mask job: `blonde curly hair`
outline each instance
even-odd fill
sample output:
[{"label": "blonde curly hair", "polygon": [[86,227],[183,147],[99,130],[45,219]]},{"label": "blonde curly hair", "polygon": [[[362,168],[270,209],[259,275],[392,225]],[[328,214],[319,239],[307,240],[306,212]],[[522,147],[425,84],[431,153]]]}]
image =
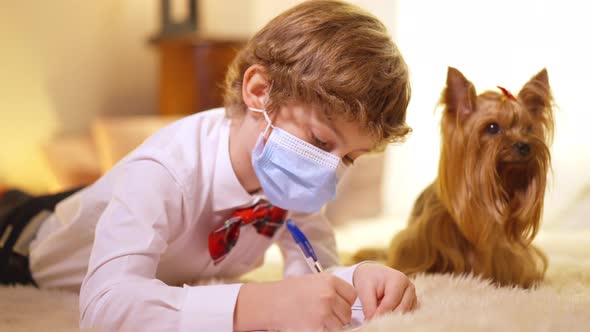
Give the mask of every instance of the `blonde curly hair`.
[{"label": "blonde curly hair", "polygon": [[230,117],[243,115],[247,108],[242,98],[242,85],[244,74],[249,67],[256,64],[264,66],[268,80],[272,82],[267,109],[271,112],[292,101],[316,106],[326,112],[327,117],[340,117],[359,123],[362,130],[376,139],[376,150],[381,149],[386,143],[400,141],[411,131],[404,120],[411,93],[408,68],[400,52],[389,36],[384,25],[374,16],[354,5],[345,2],[330,0],[315,0],[304,2],[284,12],[272,20],[255,35],[238,54],[229,68],[226,76],[224,100],[227,113]]}]

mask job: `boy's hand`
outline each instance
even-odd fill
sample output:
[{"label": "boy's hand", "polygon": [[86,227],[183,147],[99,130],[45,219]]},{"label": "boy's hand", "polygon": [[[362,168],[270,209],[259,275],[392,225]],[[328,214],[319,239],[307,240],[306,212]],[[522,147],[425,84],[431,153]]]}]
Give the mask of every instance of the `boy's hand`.
[{"label": "boy's hand", "polygon": [[363,308],[363,312],[366,320],[390,311],[406,313],[413,310],[417,304],[417,299],[414,285],[405,274],[399,271],[380,264],[370,262],[359,265],[356,269],[353,276],[353,281]]},{"label": "boy's hand", "polygon": [[235,330],[269,329],[276,330],[290,329],[299,330],[319,329],[338,330],[350,323],[352,314],[351,307],[357,296],[355,289],[347,282],[337,277],[327,273],[320,273],[285,279],[277,282],[244,284],[241,288],[236,306],[234,321]]}]

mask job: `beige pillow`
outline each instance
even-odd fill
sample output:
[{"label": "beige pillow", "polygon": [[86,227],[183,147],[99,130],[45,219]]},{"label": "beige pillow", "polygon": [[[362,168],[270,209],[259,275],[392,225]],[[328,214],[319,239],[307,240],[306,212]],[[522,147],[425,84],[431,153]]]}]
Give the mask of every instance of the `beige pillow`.
[{"label": "beige pillow", "polygon": [[100,168],[103,173],[107,171],[116,163],[142,143],[147,138],[166,125],[180,118],[179,116],[136,115],[134,116],[103,116],[96,118],[92,125],[92,136],[97,148],[97,152]]},{"label": "beige pillow", "polygon": [[57,187],[56,191],[72,188],[91,183],[100,177],[101,173],[94,143],[89,136],[68,136],[66,137],[57,137],[42,146],[43,153],[47,161],[49,168],[55,179]]}]

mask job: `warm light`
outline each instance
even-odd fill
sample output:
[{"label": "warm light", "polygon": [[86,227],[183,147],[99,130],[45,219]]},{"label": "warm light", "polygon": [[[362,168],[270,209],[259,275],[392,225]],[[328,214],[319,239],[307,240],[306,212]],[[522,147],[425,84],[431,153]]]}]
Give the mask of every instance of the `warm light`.
[{"label": "warm light", "polygon": [[37,64],[32,54],[22,51],[17,47],[9,47],[3,50],[3,59],[9,66],[4,66],[0,83],[0,186],[4,185],[15,186],[36,192],[45,192],[52,189],[55,182],[42,155],[41,144],[48,141],[53,134],[57,126],[53,110],[54,106],[46,91],[45,82],[39,79],[42,70]]}]

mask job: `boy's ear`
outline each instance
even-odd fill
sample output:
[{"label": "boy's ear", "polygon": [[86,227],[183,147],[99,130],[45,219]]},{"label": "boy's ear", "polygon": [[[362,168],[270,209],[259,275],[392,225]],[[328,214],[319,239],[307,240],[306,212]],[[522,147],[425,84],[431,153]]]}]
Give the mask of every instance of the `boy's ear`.
[{"label": "boy's ear", "polygon": [[249,67],[244,74],[242,85],[242,97],[245,104],[249,107],[260,109],[265,108],[270,90],[270,81],[267,79],[266,70],[263,66],[255,64]]},{"label": "boy's ear", "polygon": [[535,115],[540,115],[551,108],[552,97],[549,83],[547,70],[544,67],[540,72],[533,76],[522,88],[518,94],[518,99],[525,105],[526,109],[533,113]]},{"label": "boy's ear", "polygon": [[476,111],[476,99],[477,97],[474,85],[468,80],[465,77],[460,71],[452,67],[448,67],[447,79],[446,86],[442,94],[442,103],[446,105],[446,112],[458,116],[462,119],[467,117]]}]

